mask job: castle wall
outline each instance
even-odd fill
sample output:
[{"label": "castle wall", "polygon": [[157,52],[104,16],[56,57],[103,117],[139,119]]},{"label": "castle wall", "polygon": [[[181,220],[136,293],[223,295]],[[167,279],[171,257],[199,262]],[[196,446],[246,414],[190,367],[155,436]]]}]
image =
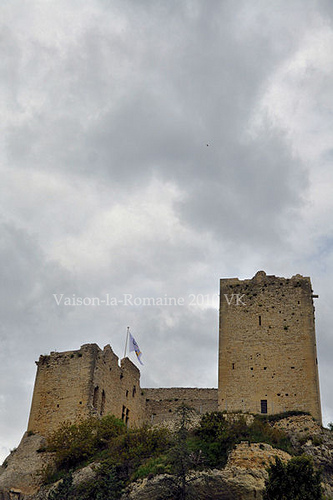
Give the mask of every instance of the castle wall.
[{"label": "castle wall", "polygon": [[217,400],[217,389],[193,388],[179,388],[166,388],[156,389],[152,388],[143,390],[146,403],[146,415],[147,421],[154,424],[172,420],[175,418],[175,414],[180,405],[184,403],[190,407],[195,409],[199,414],[215,411],[218,409]]},{"label": "castle wall", "polygon": [[221,279],[220,308],[219,371],[219,387],[218,400],[219,410],[238,411],[238,410],[256,413],[277,413],[289,410],[299,410],[308,411],[321,422],[321,414],[315,336],[313,299],[310,278],[297,275],[290,279],[268,276],[261,270],[253,279],[241,281],[236,278],[228,279]]},{"label": "castle wall", "polygon": [[41,356],[36,364],[38,366],[28,426],[28,430],[47,436],[60,426],[65,421],[76,422],[81,419],[94,415],[102,416],[111,413],[125,421],[128,426],[136,425],[142,423],[144,419],[145,403],[140,386],[140,372],[128,358],[123,359],[119,367],[118,358],[113,352],[110,346],[106,346],[103,351],[95,344],[82,345],[81,350],[58,353],[54,352],[47,356]]},{"label": "castle wall", "polygon": [[142,424],[145,418],[145,403],[140,386],[140,372],[136,366],[127,358],[121,359],[121,365],[118,364],[118,358],[113,352],[109,345],[99,352],[90,386],[90,397],[92,413],[99,416],[111,413],[117,417],[124,420],[128,426],[138,425]]},{"label": "castle wall", "polygon": [[46,436],[65,421],[73,422],[89,416],[89,407],[90,393],[89,382],[92,378],[94,370],[96,357],[99,349],[96,344],[83,345],[79,351],[71,351],[59,353],[53,352],[49,355],[40,357],[37,366],[37,372],[28,427],[28,431],[37,432]]}]

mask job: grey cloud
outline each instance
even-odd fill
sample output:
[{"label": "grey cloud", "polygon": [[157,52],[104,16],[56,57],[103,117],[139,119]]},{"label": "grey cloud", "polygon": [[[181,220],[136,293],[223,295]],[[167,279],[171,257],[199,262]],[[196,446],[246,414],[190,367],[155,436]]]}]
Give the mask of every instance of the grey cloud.
[{"label": "grey cloud", "polygon": [[[318,252],[318,241],[328,229],[322,220],[313,248],[307,248],[311,204],[318,199],[309,195],[313,183],[312,164],[304,164],[295,154],[288,130],[281,130],[267,118],[263,128],[253,131],[253,118],[278,68],[302,45],[303,36],[313,27],[329,4],[299,1],[277,2],[274,11],[267,2],[175,2],[94,1],[81,10],[76,3],[60,2],[24,4],[14,1],[8,7],[2,6],[3,24],[0,41],[4,121],[2,160],[1,208],[5,224],[1,224],[0,249],[1,266],[0,311],[3,319],[1,329],[1,393],[7,406],[0,414],[1,435],[9,435],[6,447],[19,438],[25,426],[35,368],[32,360],[51,350],[75,349],[85,342],[110,343],[117,354],[122,357],[126,327],[130,324],[144,354],[145,366],[142,371],[142,386],[216,385],[217,353],[217,307],[189,307],[188,294],[217,294],[219,276],[250,277],[265,264],[267,272],[286,276],[300,272],[321,278],[332,271],[329,251],[325,254]],[[187,298],[184,307],[57,307],[53,294],[99,296],[106,293],[119,297],[128,292],[141,297],[166,295]],[[327,367],[331,341],[328,331],[332,320],[330,310],[324,310],[318,325],[322,366]],[[328,416],[333,406],[325,377],[323,394]],[[292,237],[295,226],[300,243],[296,245]],[[323,290],[329,291],[330,282],[322,281]],[[142,224],[142,234],[136,230],[136,224]],[[318,107],[318,122],[324,116]],[[168,197],[163,196],[168,189],[173,193]],[[27,381],[22,386],[22,371]]]}]

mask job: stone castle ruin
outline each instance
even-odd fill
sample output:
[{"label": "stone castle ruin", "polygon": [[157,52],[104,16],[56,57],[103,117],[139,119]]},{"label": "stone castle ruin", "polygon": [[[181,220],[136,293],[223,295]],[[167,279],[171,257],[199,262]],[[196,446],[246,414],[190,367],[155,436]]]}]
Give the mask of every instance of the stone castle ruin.
[{"label": "stone castle ruin", "polygon": [[297,275],[289,279],[267,275],[261,270],[251,279],[241,281],[237,278],[220,280],[220,315],[218,389],[180,388],[140,388],[140,371],[127,357],[120,361],[108,344],[102,351],[96,344],[84,344],[79,350],[59,353],[54,352],[39,359],[28,427],[28,431],[47,436],[65,421],[73,422],[92,415],[101,416],[111,413],[131,426],[147,423],[160,423],[174,418],[175,411],[182,402],[192,407],[200,414],[217,410],[272,414],[290,410],[308,411],[321,423],[321,415],[314,318],[313,295],[310,278]]},{"label": "stone castle ruin", "polygon": [[[173,421],[178,408],[183,403],[195,409],[198,415],[213,411],[242,412],[270,414],[293,410],[308,411],[321,425],[321,416],[314,320],[313,294],[310,278],[297,275],[289,279],[267,275],[261,270],[250,280],[222,279],[220,285],[220,315],[218,389],[192,388],[142,388],[140,384],[140,371],[127,357],[120,361],[108,344],[102,351],[96,344],[85,344],[77,351],[52,352],[39,358],[28,427],[16,451],[11,453],[0,470],[0,499],[25,498],[33,498],[41,486],[40,473],[48,464],[48,454],[36,453],[46,445],[46,439],[65,421],[73,423],[91,416],[101,417],[107,414],[113,414],[131,427],[145,423],[158,424]],[[246,445],[246,458],[251,448]]]},{"label": "stone castle ruin", "polygon": [[79,350],[59,353],[53,352],[47,356],[41,356],[37,364],[37,372],[28,427],[28,431],[47,436],[55,430],[65,421],[75,422],[90,416],[103,416],[110,413],[121,419],[130,427],[148,422],[154,424],[173,419],[176,410],[183,401],[200,413],[217,411],[217,389],[183,388],[143,389],[140,385],[140,370],[127,358],[122,359],[119,366],[119,360],[108,344],[102,351],[96,344],[85,344]]}]

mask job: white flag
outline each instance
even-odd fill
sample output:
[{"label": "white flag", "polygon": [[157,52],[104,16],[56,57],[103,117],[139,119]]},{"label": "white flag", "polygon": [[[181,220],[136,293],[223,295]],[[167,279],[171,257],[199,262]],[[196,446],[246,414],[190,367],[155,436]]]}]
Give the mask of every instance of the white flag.
[{"label": "white flag", "polygon": [[142,354],[138,345],[136,341],[129,331],[129,350],[130,352],[135,351],[136,354],[139,362],[142,366],[143,364],[141,360],[141,356]]}]

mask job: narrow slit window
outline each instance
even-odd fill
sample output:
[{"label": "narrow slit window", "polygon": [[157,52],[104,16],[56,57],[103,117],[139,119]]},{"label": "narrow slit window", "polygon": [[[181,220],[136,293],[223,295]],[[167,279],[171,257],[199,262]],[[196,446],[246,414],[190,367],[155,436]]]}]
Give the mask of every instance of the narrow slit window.
[{"label": "narrow slit window", "polygon": [[261,315],[259,315],[259,325],[260,327],[262,323],[261,319]]},{"label": "narrow slit window", "polygon": [[97,409],[99,394],[99,388],[97,385],[94,389],[93,398],[93,408]]},{"label": "narrow slit window", "polygon": [[263,414],[267,414],[267,400],[261,400],[261,413]]},{"label": "narrow slit window", "polygon": [[105,397],[105,392],[103,389],[102,394],[101,402],[100,415],[102,416],[104,413],[105,407],[106,395]]}]

